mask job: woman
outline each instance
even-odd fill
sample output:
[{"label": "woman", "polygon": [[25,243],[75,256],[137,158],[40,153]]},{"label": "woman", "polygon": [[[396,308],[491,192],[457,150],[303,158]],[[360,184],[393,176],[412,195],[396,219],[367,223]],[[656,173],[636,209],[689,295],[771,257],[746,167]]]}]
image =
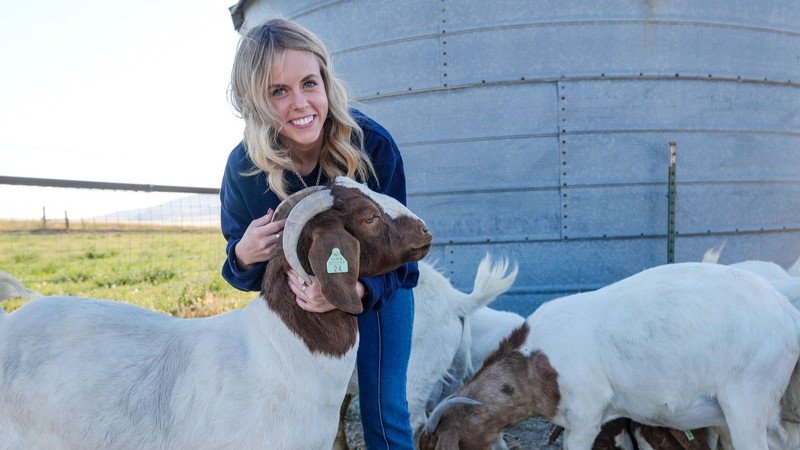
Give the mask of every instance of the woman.
[{"label": "woman", "polygon": [[[227,242],[227,260],[221,273],[231,285],[242,290],[260,291],[265,264],[279,237],[285,221],[270,223],[274,209],[287,196],[306,187],[323,184],[339,175],[345,175],[367,183],[371,189],[391,196],[406,204],[405,177],[400,153],[390,134],[376,122],[356,110],[349,110],[347,93],[331,72],[328,53],[321,41],[309,31],[290,21],[275,19],[253,29],[240,42],[233,66],[231,86],[232,103],[245,120],[244,140],[229,155],[220,194],[222,230]],[[417,264],[408,264],[382,277],[360,278],[356,288],[364,303],[365,311],[358,319],[360,342],[357,359],[361,412],[366,444],[369,449],[413,448],[405,390],[413,320],[413,296],[411,290],[418,282]],[[334,308],[323,296],[315,279],[307,287],[291,269],[286,275],[299,307],[313,313],[323,313]],[[312,426],[314,418],[307,418]]]}]

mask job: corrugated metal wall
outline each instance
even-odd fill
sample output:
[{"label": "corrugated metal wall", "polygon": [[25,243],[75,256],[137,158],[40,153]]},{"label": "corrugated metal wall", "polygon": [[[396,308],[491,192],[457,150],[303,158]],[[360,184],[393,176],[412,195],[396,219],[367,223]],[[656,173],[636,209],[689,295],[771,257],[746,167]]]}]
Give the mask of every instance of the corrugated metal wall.
[{"label": "corrugated metal wall", "polygon": [[318,33],[334,53],[337,73],[348,82],[358,107],[383,123],[399,143],[407,169],[410,206],[429,223],[437,239],[432,255],[460,288],[469,290],[476,265],[485,252],[508,256],[521,264],[520,276],[513,290],[494,305],[527,314],[546,299],[576,291],[594,289],[666,261],[668,142],[678,142],[677,261],[698,261],[707,248],[726,242],[721,263],[760,258],[788,266],[800,253],[800,4],[795,0],[700,0],[652,1],[631,0],[471,1],[431,0],[268,1],[269,7]]}]

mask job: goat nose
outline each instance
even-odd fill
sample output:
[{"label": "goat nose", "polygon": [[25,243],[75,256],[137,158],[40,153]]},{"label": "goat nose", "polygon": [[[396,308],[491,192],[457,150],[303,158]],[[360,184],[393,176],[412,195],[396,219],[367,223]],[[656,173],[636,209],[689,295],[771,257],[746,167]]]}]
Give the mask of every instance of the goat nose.
[{"label": "goat nose", "polygon": [[422,222],[421,227],[422,232],[426,234],[429,233],[429,230],[426,224]]}]

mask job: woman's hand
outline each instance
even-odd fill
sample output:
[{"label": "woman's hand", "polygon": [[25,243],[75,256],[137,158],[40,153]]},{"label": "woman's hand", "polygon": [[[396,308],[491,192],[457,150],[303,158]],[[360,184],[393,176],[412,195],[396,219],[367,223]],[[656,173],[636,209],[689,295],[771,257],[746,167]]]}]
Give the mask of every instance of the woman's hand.
[{"label": "woman's hand", "polygon": [[237,266],[242,270],[246,270],[252,267],[255,263],[266,261],[273,250],[281,238],[281,231],[284,227],[285,219],[270,223],[274,214],[273,210],[269,209],[268,213],[263,217],[253,220],[246,230],[242,238],[236,245],[234,252],[236,259]]},{"label": "woman's hand", "polygon": [[[307,312],[323,313],[337,308],[330,303],[321,291],[320,286],[316,277],[310,276],[311,280],[311,284],[306,284],[295,270],[291,269],[287,272],[289,285],[291,289],[296,296],[296,301],[299,307]],[[365,291],[364,286],[358,281],[354,287],[359,298],[363,298]]]}]

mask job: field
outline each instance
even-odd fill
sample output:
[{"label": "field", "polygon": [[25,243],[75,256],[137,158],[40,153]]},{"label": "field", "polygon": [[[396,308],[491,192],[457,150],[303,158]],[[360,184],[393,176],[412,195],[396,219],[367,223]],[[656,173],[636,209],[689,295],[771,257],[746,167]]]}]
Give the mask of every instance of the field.
[{"label": "field", "polygon": [[[220,231],[213,229],[182,229],[160,226],[103,223],[91,224],[72,223],[68,231],[63,222],[49,223],[43,229],[41,222],[0,221],[0,270],[11,274],[29,288],[46,295],[64,294],[122,301],[181,317],[201,317],[243,306],[258,294],[244,293],[231,287],[221,277],[220,270],[225,257],[225,241]],[[4,302],[4,309],[13,310],[20,302]]]}]

